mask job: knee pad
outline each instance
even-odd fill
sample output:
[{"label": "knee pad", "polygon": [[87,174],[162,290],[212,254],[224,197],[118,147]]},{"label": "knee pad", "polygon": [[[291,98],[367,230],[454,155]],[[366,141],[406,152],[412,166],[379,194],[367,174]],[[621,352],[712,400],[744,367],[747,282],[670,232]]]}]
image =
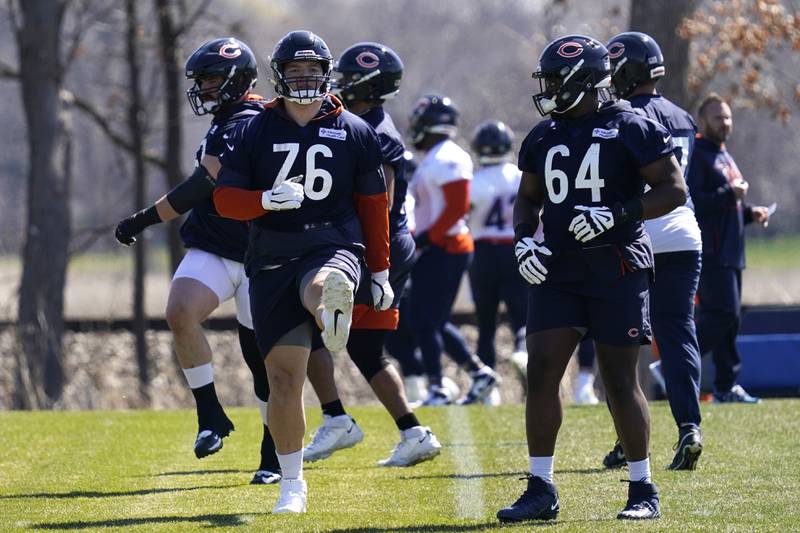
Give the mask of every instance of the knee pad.
[{"label": "knee pad", "polygon": [[269,387],[264,358],[259,351],[254,330],[238,324],[239,341],[243,357],[252,375],[255,394],[260,401],[267,402],[269,397]]},{"label": "knee pad", "polygon": [[388,330],[352,330],[348,341],[347,348],[349,356],[360,372],[368,382],[378,373],[390,364],[383,352],[383,344]]}]

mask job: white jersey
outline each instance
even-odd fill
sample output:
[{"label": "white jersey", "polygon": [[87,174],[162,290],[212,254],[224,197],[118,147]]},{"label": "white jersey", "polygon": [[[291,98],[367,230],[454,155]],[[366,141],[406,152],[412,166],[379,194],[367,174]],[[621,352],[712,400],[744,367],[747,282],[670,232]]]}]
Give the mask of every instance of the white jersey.
[{"label": "white jersey", "polygon": [[[410,187],[415,200],[414,215],[417,234],[427,231],[441,215],[445,208],[445,200],[442,188],[446,184],[466,179],[471,181],[473,168],[472,161],[468,153],[453,141],[448,139],[434,146],[421,160],[412,178]],[[461,218],[445,232],[447,236],[469,233],[465,218]]]},{"label": "white jersey", "polygon": [[469,223],[470,230],[475,240],[486,239],[513,241],[514,234],[513,221],[513,206],[520,185],[521,172],[516,166],[510,163],[502,163],[483,167],[475,172],[470,192],[470,202],[472,207]]}]

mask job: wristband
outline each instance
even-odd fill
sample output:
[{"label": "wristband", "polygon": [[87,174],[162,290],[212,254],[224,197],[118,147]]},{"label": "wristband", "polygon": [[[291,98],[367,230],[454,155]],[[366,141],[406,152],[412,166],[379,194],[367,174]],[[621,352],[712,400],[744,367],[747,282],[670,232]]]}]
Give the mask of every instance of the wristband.
[{"label": "wristband", "polygon": [[514,228],[514,243],[518,242],[524,238],[529,237],[533,237],[535,233],[535,230],[533,225],[524,221],[523,223],[517,224]]},{"label": "wristband", "polygon": [[630,221],[638,221],[642,219],[643,213],[643,206],[640,199],[636,198],[628,201],[624,203],[618,202],[612,207],[612,212],[615,224],[618,224]]}]

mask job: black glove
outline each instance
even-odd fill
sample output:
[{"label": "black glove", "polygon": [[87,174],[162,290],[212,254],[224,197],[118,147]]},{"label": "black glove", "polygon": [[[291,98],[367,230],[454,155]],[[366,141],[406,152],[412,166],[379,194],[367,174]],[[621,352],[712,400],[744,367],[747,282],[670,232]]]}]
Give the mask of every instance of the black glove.
[{"label": "black glove", "polygon": [[150,226],[162,222],[154,205],[144,210],[138,212],[119,222],[115,230],[115,237],[117,241],[126,246],[129,246],[136,241],[136,236]]}]

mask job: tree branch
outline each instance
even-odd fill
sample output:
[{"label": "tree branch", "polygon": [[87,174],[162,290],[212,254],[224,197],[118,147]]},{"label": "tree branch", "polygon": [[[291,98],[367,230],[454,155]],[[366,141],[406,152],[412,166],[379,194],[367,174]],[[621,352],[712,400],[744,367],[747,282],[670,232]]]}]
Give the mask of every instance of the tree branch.
[{"label": "tree branch", "polygon": [[[121,148],[127,152],[132,153],[134,149],[132,144],[128,140],[118,133],[114,131],[109,120],[106,119],[91,103],[68,91],[64,90],[62,93],[62,97],[81,111],[95,123],[113,144]],[[155,166],[162,170],[166,170],[166,163],[164,160],[150,152],[145,152],[144,157],[146,162]]]},{"label": "tree branch", "polygon": [[196,10],[186,18],[184,23],[174,29],[174,38],[176,39],[183,35],[185,32],[189,31],[199,18],[201,16],[205,13],[212,0],[203,0],[198,6]]},{"label": "tree branch", "polygon": [[9,65],[4,62],[0,61],[0,78],[7,79],[12,79],[16,80],[20,78],[19,71],[15,68]]}]

